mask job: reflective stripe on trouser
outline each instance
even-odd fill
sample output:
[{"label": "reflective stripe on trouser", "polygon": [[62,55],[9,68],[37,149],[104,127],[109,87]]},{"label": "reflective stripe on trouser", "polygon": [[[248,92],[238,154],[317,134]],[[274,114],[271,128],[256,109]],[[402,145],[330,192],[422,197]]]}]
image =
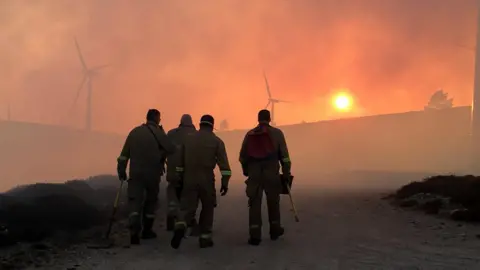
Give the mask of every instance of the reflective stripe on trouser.
[{"label": "reflective stripe on trouser", "polygon": [[187,228],[187,223],[183,221],[177,221],[175,224],[175,228],[176,230],[185,229]]},{"label": "reflective stripe on trouser", "polygon": [[205,239],[211,239],[212,238],[212,234],[210,233],[208,234],[202,234],[201,233],[200,238]]},{"label": "reflective stripe on trouser", "polygon": [[[249,218],[250,236],[253,238],[261,238],[261,230],[256,227],[257,225],[260,229],[262,225],[262,205],[263,193],[266,192],[266,198],[268,210],[268,215],[270,224],[275,223],[275,222],[279,224],[280,218],[280,204],[279,206],[280,195],[279,195],[281,186],[277,186],[273,185],[273,181],[269,184],[268,179],[249,179],[247,182],[247,187],[246,192],[249,199]],[[273,175],[271,178],[273,179]]]},{"label": "reflective stripe on trouser", "polygon": [[129,216],[129,227],[132,232],[136,233],[140,232],[141,228],[141,220],[140,213],[138,212],[131,212]]},{"label": "reflective stripe on trouser", "polygon": [[128,184],[127,192],[128,194],[128,206],[130,214],[129,222],[131,233],[137,233],[141,230],[142,224],[142,218],[154,219],[157,205],[159,189],[160,175],[158,174],[132,174]]},{"label": "reflective stripe on trouser", "polygon": [[187,226],[187,221],[190,222],[195,216],[199,201],[200,200],[202,207],[198,224],[201,234],[211,234],[213,225],[213,221],[215,198],[215,194],[214,185],[211,183],[205,184],[200,182],[199,185],[188,187],[184,187],[181,199],[180,206],[181,210],[178,219],[179,222],[183,222]]}]

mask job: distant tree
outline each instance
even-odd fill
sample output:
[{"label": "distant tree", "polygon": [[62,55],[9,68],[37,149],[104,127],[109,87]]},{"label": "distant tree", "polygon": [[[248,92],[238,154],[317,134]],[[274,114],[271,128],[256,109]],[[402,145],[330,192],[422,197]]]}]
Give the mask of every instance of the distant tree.
[{"label": "distant tree", "polygon": [[453,98],[449,98],[448,93],[444,91],[442,90],[444,89],[440,89],[438,90],[432,94],[428,103],[424,108],[426,110],[438,110],[452,108],[453,106]]},{"label": "distant tree", "polygon": [[229,124],[227,120],[225,119],[221,121],[220,124],[219,129],[220,131],[224,131],[229,129]]}]

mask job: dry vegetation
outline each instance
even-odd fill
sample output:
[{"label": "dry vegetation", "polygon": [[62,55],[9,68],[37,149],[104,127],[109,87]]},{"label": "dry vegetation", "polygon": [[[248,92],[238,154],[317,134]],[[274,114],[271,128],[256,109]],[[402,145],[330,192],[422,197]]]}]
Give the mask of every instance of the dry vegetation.
[{"label": "dry vegetation", "polygon": [[469,175],[463,176],[446,175],[442,176],[435,176],[427,178],[420,182],[413,182],[402,187],[392,196],[394,203],[402,207],[407,207],[421,209],[430,214],[438,214],[445,215],[455,220],[478,222],[480,221],[480,177]]}]

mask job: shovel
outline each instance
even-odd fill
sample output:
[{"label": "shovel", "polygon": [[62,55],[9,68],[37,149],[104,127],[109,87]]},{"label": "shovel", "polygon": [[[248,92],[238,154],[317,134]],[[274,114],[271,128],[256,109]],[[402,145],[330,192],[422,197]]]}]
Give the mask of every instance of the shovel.
[{"label": "shovel", "polygon": [[98,242],[88,246],[88,248],[93,249],[106,249],[110,248],[114,245],[114,241],[113,240],[109,238],[114,221],[114,219],[118,206],[118,204],[122,189],[123,189],[123,185],[124,181],[121,181],[120,187],[119,188],[117,192],[113,207],[112,213],[110,219],[107,231],[104,238],[99,240]]}]

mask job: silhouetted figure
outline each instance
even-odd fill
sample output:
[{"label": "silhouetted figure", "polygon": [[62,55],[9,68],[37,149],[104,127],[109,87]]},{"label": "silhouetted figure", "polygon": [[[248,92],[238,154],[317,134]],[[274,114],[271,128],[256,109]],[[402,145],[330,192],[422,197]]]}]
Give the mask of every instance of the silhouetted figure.
[{"label": "silhouetted figure", "polygon": [[280,208],[280,195],[282,191],[282,184],[279,173],[280,164],[284,177],[289,177],[291,172],[291,164],[288,149],[284,135],[281,130],[270,125],[271,118],[269,110],[261,110],[258,114],[258,126],[248,132],[243,141],[240,153],[240,161],[242,166],[243,174],[248,177],[246,184],[247,186],[246,191],[249,201],[249,231],[250,237],[248,242],[252,245],[259,245],[262,238],[262,217],[261,213],[263,192],[265,192],[267,201],[269,221],[270,225],[270,236],[272,240],[276,240],[284,234],[284,229],[281,225]]},{"label": "silhouetted figure", "polygon": [[198,205],[198,200],[201,201],[202,208],[200,214],[199,223],[200,233],[199,244],[201,248],[213,247],[212,231],[216,198],[214,171],[217,164],[222,175],[220,192],[221,196],[227,195],[231,171],[224,142],[217,136],[213,133],[214,125],[214,118],[210,115],[204,115],[201,118],[199,131],[188,137],[180,150],[180,163],[177,169],[183,182],[183,188],[181,198],[181,211],[178,220],[175,225],[175,231],[171,243],[172,248],[177,249],[184,237],[187,226],[187,222],[194,218]]},{"label": "silhouetted figure", "polygon": [[127,180],[126,168],[129,160],[130,162],[128,188],[128,202],[130,210],[129,221],[131,244],[140,244],[140,230],[144,239],[156,238],[156,233],[152,231],[157,205],[160,179],[164,172],[166,156],[174,152],[175,148],[168,138],[160,123],[160,112],[155,109],[151,109],[147,112],[146,123],[134,128],[128,135],[118,160],[117,168],[119,179],[123,181]]},{"label": "silhouetted figure", "polygon": [[167,157],[168,164],[167,167],[167,180],[168,184],[167,189],[167,199],[168,203],[167,218],[167,231],[173,231],[179,209],[180,197],[182,188],[182,184],[180,180],[177,176],[176,168],[178,164],[181,146],[185,143],[186,138],[197,131],[193,124],[192,117],[188,114],[184,114],[181,118],[179,126],[169,131],[167,135],[171,141],[176,147],[177,151]]}]

